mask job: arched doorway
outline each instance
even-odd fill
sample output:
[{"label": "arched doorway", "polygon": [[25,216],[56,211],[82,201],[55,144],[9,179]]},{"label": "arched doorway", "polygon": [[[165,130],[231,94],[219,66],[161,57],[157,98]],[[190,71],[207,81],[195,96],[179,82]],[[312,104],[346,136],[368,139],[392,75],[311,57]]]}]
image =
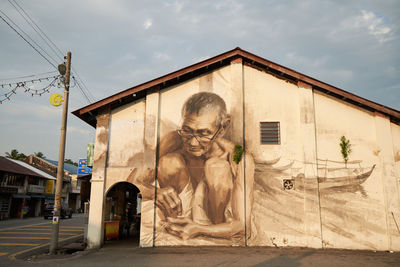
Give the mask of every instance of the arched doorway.
[{"label": "arched doorway", "polygon": [[119,182],[111,187],[106,194],[105,207],[105,241],[118,240],[125,240],[132,241],[138,245],[140,236],[141,210],[141,197],[140,190],[133,184],[126,182]]}]

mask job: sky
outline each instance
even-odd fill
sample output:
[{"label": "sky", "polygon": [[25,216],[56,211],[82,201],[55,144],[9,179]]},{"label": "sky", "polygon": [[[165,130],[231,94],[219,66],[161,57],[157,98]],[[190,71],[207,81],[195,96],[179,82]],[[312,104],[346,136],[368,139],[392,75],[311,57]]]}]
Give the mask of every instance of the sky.
[{"label": "sky", "polygon": [[[1,0],[0,5],[0,15],[34,46],[44,57],[36,51],[2,20],[0,22],[0,84],[14,83],[57,75],[56,67],[69,50],[72,54],[73,75],[80,83],[82,90],[73,81],[70,88],[69,109],[65,157],[74,161],[86,157],[87,144],[95,141],[95,129],[69,113],[89,104],[82,91],[86,93],[91,101],[97,101],[129,88],[238,47],[274,62],[380,104],[400,110],[400,0],[360,1],[344,0],[335,1],[321,0],[284,1],[278,0],[230,1],[182,1],[78,0],[61,1],[47,0]],[[48,99],[53,92],[63,94],[63,87],[58,88],[57,83],[41,96],[32,96],[19,87],[11,97],[0,104],[0,156],[15,149],[27,155],[41,151],[47,158],[58,160],[62,107],[51,106]],[[27,22],[21,14],[27,14],[49,38],[46,43]],[[46,87],[51,81],[27,83],[25,88],[39,90]],[[0,100],[15,86],[0,86]]]}]

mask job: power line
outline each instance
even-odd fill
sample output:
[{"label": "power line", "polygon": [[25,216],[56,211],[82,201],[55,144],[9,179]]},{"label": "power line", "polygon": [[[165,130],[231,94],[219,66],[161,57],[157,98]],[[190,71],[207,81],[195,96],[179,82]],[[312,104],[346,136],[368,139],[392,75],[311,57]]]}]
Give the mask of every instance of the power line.
[{"label": "power line", "polygon": [[[41,49],[43,53],[44,53],[54,61],[52,62],[58,62],[49,54],[48,54],[46,50],[42,48],[40,44],[39,44],[28,34],[24,31],[9,17],[3,12],[2,12],[6,18],[26,36],[32,42],[40,49]],[[26,18],[24,17],[23,17],[21,13],[17,10],[24,19]]]},{"label": "power line", "polygon": [[90,99],[91,101],[89,102],[94,102],[95,100],[95,98],[87,87],[86,85],[74,67],[73,66],[74,75],[75,73],[77,77],[80,82],[83,86],[83,88],[84,88],[91,99]]},{"label": "power line", "polygon": [[[22,7],[18,4],[16,0],[12,0],[16,5],[20,8],[25,15],[25,16],[24,16],[18,10],[13,3],[9,0],[8,0],[11,5],[19,12],[21,16],[23,16],[25,20],[35,31],[37,33],[53,52],[55,55],[59,56],[53,47],[57,49],[61,56],[63,56],[63,52],[59,49],[55,43],[51,41],[51,40],[37,24]],[[90,91],[87,87],[83,80],[75,69],[76,68],[72,67],[73,70],[83,87],[84,88],[80,87],[84,96],[90,101],[94,101],[94,98]],[[40,32],[38,32],[32,24],[33,23]],[[31,23],[25,18],[26,15],[29,19],[32,23]],[[42,36],[44,35],[47,39],[47,40]],[[50,42],[53,46],[52,46],[48,43]],[[86,93],[84,93],[84,90],[86,90]],[[87,98],[88,96],[92,99]]]},{"label": "power line", "polygon": [[74,81],[75,81],[83,95],[85,97],[89,104],[92,102],[87,95],[83,89],[81,85],[78,80],[79,79],[76,79],[73,75],[72,77]]},{"label": "power line", "polygon": [[[63,56],[63,53],[60,49],[45,33],[39,26],[23,8],[18,4],[16,0],[8,1],[14,8],[32,28],[46,44],[50,48],[54,54],[62,60]],[[6,17],[10,22],[10,23],[1,16],[0,16],[3,21],[12,29],[25,41],[38,53],[49,63],[56,69],[57,61],[52,56],[48,54],[44,48],[43,48],[25,32],[10,18],[6,14],[0,10],[4,17]],[[90,103],[94,101],[94,97],[76,70],[73,68],[74,72],[78,79],[73,79],[78,86],[82,94],[87,100]],[[39,48],[44,52],[42,53],[37,49]],[[24,34],[22,34],[15,28],[17,28]],[[45,53],[49,58],[42,54]],[[11,22],[15,27],[10,24]],[[32,25],[35,24],[36,28]],[[22,35],[25,34],[26,38]],[[30,43],[27,39],[31,40]],[[32,44],[33,42],[37,47]],[[55,62],[51,62],[52,59]],[[59,53],[58,55],[57,50]]]},{"label": "power line", "polygon": [[[56,69],[58,68],[46,57],[34,46],[23,36],[11,25],[0,15],[0,18],[13,30],[26,42],[40,55],[51,65]],[[0,9],[0,13],[4,14],[3,15],[9,19],[7,15],[5,15]],[[11,18],[10,21],[12,21]],[[14,24],[16,25],[15,22]],[[18,25],[17,27],[19,28]],[[23,32],[22,29],[21,31]]]},{"label": "power line", "polygon": [[40,78],[29,80],[22,81],[18,82],[8,83],[0,84],[0,85],[2,88],[7,87],[12,87],[14,85],[26,84],[29,83],[40,82],[51,79],[59,79],[57,78],[61,76],[59,75],[55,75],[57,76],[53,76]]},{"label": "power line", "polygon": [[[44,32],[30,16],[16,1],[17,0],[14,0],[15,6],[10,0],[7,1],[18,11],[18,12],[25,20],[34,30],[41,38],[53,52],[56,56],[58,56],[62,61],[63,57],[63,53],[50,39]],[[57,54],[57,53],[53,47],[49,44],[49,42],[58,50],[59,54]],[[21,13],[15,5],[16,5],[18,6],[21,11],[25,14],[25,16]],[[31,24],[33,23],[36,27],[36,28]],[[46,38],[42,37],[45,36]],[[30,22],[28,20],[29,18]],[[37,28],[38,30],[35,29]],[[37,31],[39,30],[40,32]],[[47,41],[46,39],[47,37]]]},{"label": "power line", "polygon": [[27,78],[32,77],[36,77],[41,76],[47,74],[58,72],[59,71],[49,71],[51,72],[47,72],[38,74],[34,74],[30,75],[20,76],[5,78],[0,78],[0,81],[13,80]]}]

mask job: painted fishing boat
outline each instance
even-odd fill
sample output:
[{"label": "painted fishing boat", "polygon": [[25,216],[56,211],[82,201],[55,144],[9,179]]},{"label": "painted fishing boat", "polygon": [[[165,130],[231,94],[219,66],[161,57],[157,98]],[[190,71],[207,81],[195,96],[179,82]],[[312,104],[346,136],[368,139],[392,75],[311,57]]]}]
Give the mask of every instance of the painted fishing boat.
[{"label": "painted fishing boat", "polygon": [[[318,177],[318,180],[320,189],[332,188],[359,185],[363,183],[369,178],[373,171],[376,165],[374,165],[370,168],[358,168],[351,170],[351,168],[331,168],[331,170],[327,170],[327,176],[323,177]],[[336,176],[333,174],[338,174],[338,173],[344,176]]]}]

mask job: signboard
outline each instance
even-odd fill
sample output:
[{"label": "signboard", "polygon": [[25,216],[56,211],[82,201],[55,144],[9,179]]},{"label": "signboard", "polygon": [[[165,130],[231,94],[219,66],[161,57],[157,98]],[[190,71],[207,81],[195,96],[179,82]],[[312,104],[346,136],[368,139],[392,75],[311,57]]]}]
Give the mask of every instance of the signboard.
[{"label": "signboard", "polygon": [[87,153],[87,166],[88,166],[92,167],[93,165],[94,153],[94,143],[90,143],[88,144]]},{"label": "signboard", "polygon": [[87,167],[87,160],[85,159],[79,159],[78,162],[78,168],[82,168]]},{"label": "signboard", "polygon": [[108,240],[113,239],[118,239],[119,235],[119,221],[106,221],[105,224],[106,239]]},{"label": "signboard", "polygon": [[48,180],[46,181],[45,194],[53,194],[54,184],[54,180]]},{"label": "signboard", "polygon": [[0,187],[0,193],[14,194],[18,193],[18,189],[17,188],[5,187]]},{"label": "signboard", "polygon": [[80,193],[80,180],[79,182],[76,176],[77,175],[73,175],[76,177],[72,177],[71,182],[70,194],[71,193]]},{"label": "signboard", "polygon": [[92,169],[88,167],[87,166],[87,161],[88,163],[87,159],[79,159],[78,164],[78,175],[83,176],[81,175],[85,175],[92,174]]},{"label": "signboard", "polygon": [[34,185],[28,185],[28,192],[33,193],[43,193],[45,192],[45,188],[44,186]]},{"label": "signboard", "polygon": [[82,176],[83,175],[93,174],[92,173],[92,169],[87,167],[83,168],[82,166],[82,168],[78,168],[78,175]]}]

